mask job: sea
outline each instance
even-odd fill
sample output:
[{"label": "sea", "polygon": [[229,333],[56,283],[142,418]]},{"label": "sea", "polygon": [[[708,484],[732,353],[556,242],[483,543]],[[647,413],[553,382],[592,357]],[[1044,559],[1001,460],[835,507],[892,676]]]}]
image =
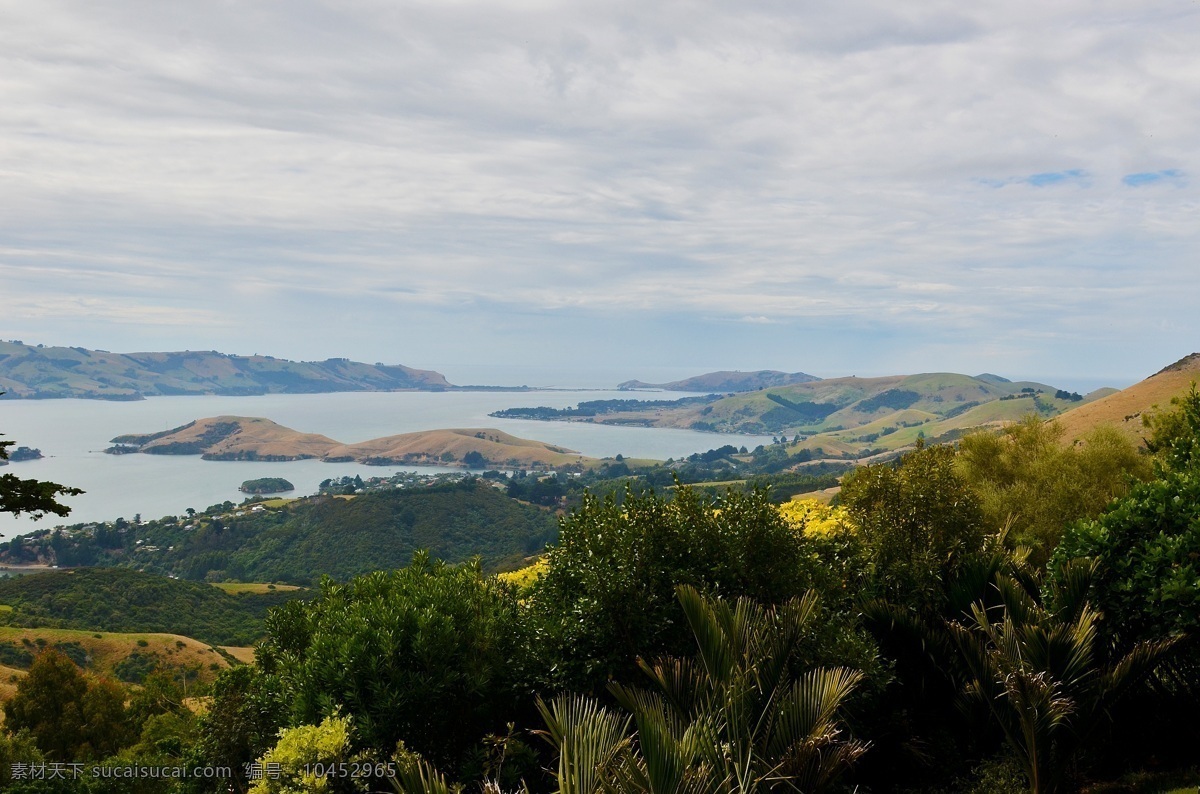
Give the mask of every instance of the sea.
[{"label": "sea", "polygon": [[68,517],[47,516],[39,521],[0,513],[0,536],[5,538],[60,524],[131,519],[138,515],[147,520],[245,498],[237,489],[246,479],[281,476],[295,485],[294,497],[315,493],[323,479],[345,476],[385,476],[403,471],[431,473],[458,469],[408,466],[368,466],[351,463],[326,463],[315,460],[280,462],[204,461],[198,456],[110,455],[102,452],[116,435],[165,431],[196,419],[224,415],[264,417],[298,431],[322,434],[339,441],[352,443],[395,434],[443,428],[495,428],[516,436],[556,444],[592,457],[678,458],[728,444],[751,448],[771,441],[771,437],[706,433],[688,430],[613,426],[595,424],[504,419],[487,416],[491,412],[510,407],[545,406],[564,409],[590,399],[671,399],[693,395],[670,392],[636,393],[615,390],[546,388],[538,391],[370,392],[240,397],[202,396],[157,397],[127,402],[74,399],[0,400],[0,431],[5,441],[41,449],[44,459],[11,463],[0,472],[82,488],[85,494],[61,499],[72,511]]}]

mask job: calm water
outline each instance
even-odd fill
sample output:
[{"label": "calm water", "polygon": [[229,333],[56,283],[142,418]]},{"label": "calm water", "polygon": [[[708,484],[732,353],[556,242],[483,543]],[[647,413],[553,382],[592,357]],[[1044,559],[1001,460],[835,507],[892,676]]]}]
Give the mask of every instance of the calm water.
[{"label": "calm water", "polygon": [[[597,458],[616,455],[661,459],[680,457],[726,444],[753,446],[771,441],[769,437],[716,435],[692,431],[498,419],[486,414],[506,407],[540,405],[562,408],[592,399],[631,398],[627,391],[550,391],[524,393],[467,392],[459,393],[354,393],[244,397],[164,397],[135,402],[108,402],[88,400],[0,401],[0,431],[6,440],[41,449],[45,459],[11,464],[0,472],[76,486],[88,492],[64,501],[73,508],[67,522],[109,520],[141,514],[146,520],[245,497],[236,489],[246,479],[268,476],[283,476],[296,486],[296,495],[314,493],[322,479],[345,475],[380,476],[404,470],[432,472],[448,470],[430,467],[371,467],[354,464],[329,464],[318,461],[266,462],[203,461],[197,456],[106,455],[102,451],[115,435],[163,431],[199,418],[220,415],[262,416],[302,432],[318,433],[349,443],[406,432],[451,427],[493,427],[521,437],[559,444]],[[0,514],[0,533],[9,537],[63,521],[52,515],[39,522]],[[670,399],[684,395],[657,392],[646,399]]]}]

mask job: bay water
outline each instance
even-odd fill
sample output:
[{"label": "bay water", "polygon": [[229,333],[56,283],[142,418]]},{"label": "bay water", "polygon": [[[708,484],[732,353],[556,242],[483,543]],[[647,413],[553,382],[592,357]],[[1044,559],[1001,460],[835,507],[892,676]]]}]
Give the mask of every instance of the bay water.
[{"label": "bay water", "polygon": [[315,461],[204,461],[198,456],[110,455],[103,452],[115,435],[165,431],[199,418],[223,415],[263,417],[302,432],[318,433],[349,444],[400,433],[443,428],[495,428],[516,436],[560,445],[592,457],[678,458],[727,444],[751,448],[771,441],[770,437],[704,433],[688,430],[609,426],[589,423],[543,422],[488,417],[489,412],[517,406],[569,407],[590,399],[673,399],[689,395],[666,392],[647,394],[600,390],[549,390],[525,392],[371,392],[243,397],[194,396],[158,397],[132,402],[67,399],[45,400],[0,400],[0,430],[4,440],[43,450],[44,459],[12,463],[0,470],[24,478],[47,480],[84,489],[87,493],[61,500],[73,510],[65,520],[52,515],[37,522],[0,513],[0,535],[10,537],[55,524],[114,520],[139,514],[146,520],[245,498],[237,489],[245,479],[283,476],[297,487],[293,495],[315,494],[322,479],[347,475],[386,476],[401,471],[434,472],[455,470],[437,467],[379,466]]}]

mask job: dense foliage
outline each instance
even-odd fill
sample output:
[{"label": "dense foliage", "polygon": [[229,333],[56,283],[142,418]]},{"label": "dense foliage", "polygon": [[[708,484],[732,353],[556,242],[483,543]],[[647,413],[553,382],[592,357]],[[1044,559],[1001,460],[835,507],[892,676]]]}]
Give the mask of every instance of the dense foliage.
[{"label": "dense foliage", "polygon": [[921,609],[933,604],[941,592],[941,584],[963,560],[983,546],[984,530],[978,499],[956,469],[955,450],[947,446],[923,447],[903,458],[897,466],[872,465],[859,470],[845,480],[841,498],[859,531],[870,566],[874,595]]},{"label": "dense foliage", "polygon": [[1131,484],[1150,475],[1150,463],[1123,434],[1109,427],[1096,428],[1077,444],[1063,444],[1061,427],[1032,418],[1007,426],[1002,433],[974,433],[962,439],[958,456],[960,471],[978,498],[988,530],[993,533],[1006,532],[1012,542],[1033,548],[1035,561],[1043,564],[1060,540],[1065,526],[1076,518],[1098,516],[1111,500],[1127,493]]},{"label": "dense foliage", "polygon": [[269,637],[258,649],[259,665],[267,675],[277,676],[295,723],[314,723],[341,712],[354,716],[359,745],[388,749],[401,740],[430,759],[458,764],[472,743],[491,729],[499,730],[517,705],[527,649],[515,593],[495,578],[485,576],[478,565],[452,567],[421,554],[408,567],[390,572],[375,572],[341,585],[326,579],[318,598],[309,603],[293,602],[274,612],[268,622]]},{"label": "dense foliage", "polygon": [[588,496],[579,510],[563,520],[558,544],[547,552],[548,567],[533,589],[531,605],[540,634],[537,639],[555,683],[586,691],[635,671],[637,658],[686,654],[692,641],[674,595],[677,585],[691,585],[709,593],[731,597],[746,596],[764,603],[776,603],[801,594],[823,578],[820,561],[786,522],[764,492],[732,493],[714,503],[690,488],[680,488],[671,501],[651,493],[627,493],[620,504],[611,496],[603,500]]},{"label": "dense foliage", "polygon": [[129,740],[129,726],[126,718],[123,689],[113,683],[83,675],[70,659],[56,651],[48,650],[41,653],[19,685],[15,694],[4,706],[5,726],[12,731],[28,730],[46,758],[61,762],[102,759],[114,753]]}]

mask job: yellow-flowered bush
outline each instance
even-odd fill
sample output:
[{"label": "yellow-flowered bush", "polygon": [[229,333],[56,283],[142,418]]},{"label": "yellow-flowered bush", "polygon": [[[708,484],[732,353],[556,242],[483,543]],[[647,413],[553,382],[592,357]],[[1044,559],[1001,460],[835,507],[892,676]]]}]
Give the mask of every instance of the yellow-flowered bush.
[{"label": "yellow-flowered bush", "polygon": [[811,499],[797,499],[783,503],[779,507],[780,512],[786,522],[795,529],[811,535],[828,536],[853,529],[853,521],[843,506],[833,507],[825,503]]},{"label": "yellow-flowered bush", "polygon": [[516,587],[521,594],[525,594],[548,568],[547,558],[543,556],[531,564],[517,570],[498,574],[499,579]]}]

